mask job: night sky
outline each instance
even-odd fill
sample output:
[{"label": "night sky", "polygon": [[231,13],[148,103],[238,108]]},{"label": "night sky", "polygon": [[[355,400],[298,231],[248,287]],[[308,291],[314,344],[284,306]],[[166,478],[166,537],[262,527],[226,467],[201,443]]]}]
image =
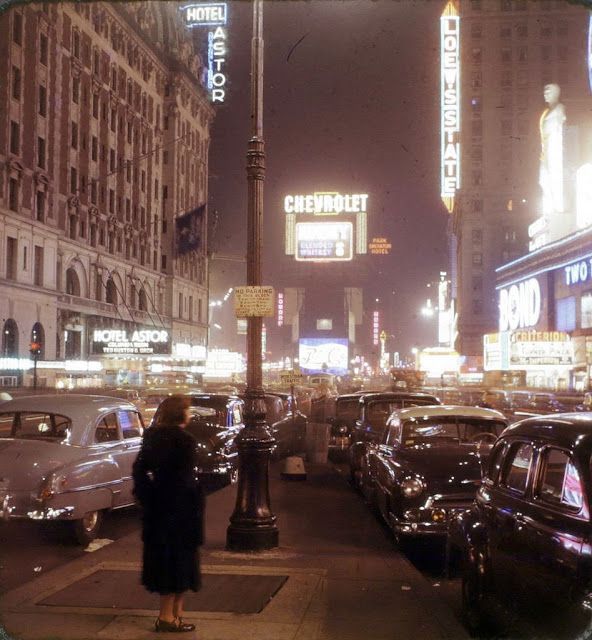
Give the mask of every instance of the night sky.
[{"label": "night sky", "polygon": [[[264,135],[267,157],[267,174],[265,184],[264,283],[283,288],[281,265],[290,260],[284,256],[283,196],[289,193],[310,193],[322,190],[369,194],[368,237],[386,236],[393,245],[391,255],[364,259],[367,282],[364,288],[366,299],[387,295],[393,295],[386,329],[396,336],[396,349],[405,354],[414,345],[436,344],[436,320],[427,321],[418,313],[428,293],[426,286],[448,265],[446,238],[447,213],[439,198],[439,18],[444,2],[372,1],[274,1],[264,4],[265,71],[264,92]],[[221,254],[244,255],[246,246],[246,188],[245,157],[249,135],[249,83],[252,6],[250,2],[230,2],[229,11],[228,91],[225,105],[219,108],[213,128],[210,155],[210,217],[216,209],[219,222],[213,240],[213,250]],[[239,263],[213,261],[211,278],[213,298],[229,287],[244,283],[245,267]]]}]

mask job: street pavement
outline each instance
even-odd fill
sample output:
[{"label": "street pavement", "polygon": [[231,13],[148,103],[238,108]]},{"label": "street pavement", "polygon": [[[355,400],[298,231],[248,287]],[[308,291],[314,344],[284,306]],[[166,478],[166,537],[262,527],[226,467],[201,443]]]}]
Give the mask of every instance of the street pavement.
[{"label": "street pavement", "polygon": [[[209,495],[206,517],[206,543],[202,550],[203,589],[197,594],[188,594],[186,619],[197,624],[196,632],[183,635],[192,640],[374,640],[461,639],[469,637],[440,593],[394,546],[392,540],[333,464],[307,464],[308,480],[298,482],[281,480],[281,463],[272,465],[270,476],[272,507],[279,523],[280,547],[262,553],[240,553],[225,551],[226,530],[236,495],[236,488],[231,486]],[[33,579],[1,596],[0,617],[8,638],[24,640],[135,640],[160,637],[152,630],[158,607],[158,597],[145,592],[139,582],[141,540],[137,530],[94,552],[83,555]]]}]

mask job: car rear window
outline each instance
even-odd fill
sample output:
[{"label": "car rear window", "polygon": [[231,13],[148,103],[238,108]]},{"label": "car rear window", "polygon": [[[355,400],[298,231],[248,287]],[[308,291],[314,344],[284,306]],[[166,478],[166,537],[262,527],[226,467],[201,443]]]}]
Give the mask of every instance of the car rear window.
[{"label": "car rear window", "polygon": [[403,427],[402,440],[404,445],[409,446],[427,440],[436,444],[452,440],[461,443],[469,443],[479,439],[479,436],[485,438],[484,434],[491,434],[490,443],[494,441],[494,436],[498,436],[505,427],[505,423],[488,420],[483,420],[460,417],[453,417],[431,416],[427,417],[412,418],[404,422]]},{"label": "car rear window", "polygon": [[544,501],[557,506],[561,506],[578,511],[582,508],[584,499],[583,488],[579,472],[568,454],[564,451],[553,448],[547,448],[543,454],[543,469],[539,489],[539,497]]},{"label": "car rear window", "polygon": [[21,412],[4,412],[0,413],[0,438],[33,439],[60,441],[66,440],[71,432],[72,426],[71,419],[63,415],[41,412],[33,412],[23,411]]}]

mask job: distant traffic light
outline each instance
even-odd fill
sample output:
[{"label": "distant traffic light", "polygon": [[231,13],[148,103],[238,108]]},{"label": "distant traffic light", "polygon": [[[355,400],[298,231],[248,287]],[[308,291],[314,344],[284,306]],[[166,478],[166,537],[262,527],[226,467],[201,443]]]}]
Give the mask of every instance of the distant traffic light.
[{"label": "distant traffic light", "polygon": [[30,354],[35,357],[41,355],[42,347],[41,343],[37,342],[31,342],[30,345]]}]

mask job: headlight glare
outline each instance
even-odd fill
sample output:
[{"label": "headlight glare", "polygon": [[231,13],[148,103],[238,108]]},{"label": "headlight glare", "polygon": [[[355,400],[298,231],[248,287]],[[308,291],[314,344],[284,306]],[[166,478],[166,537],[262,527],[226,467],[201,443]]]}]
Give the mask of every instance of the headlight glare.
[{"label": "headlight glare", "polygon": [[419,496],[423,492],[425,488],[424,483],[418,478],[414,477],[410,477],[404,479],[401,483],[401,490],[404,497],[410,498]]}]

